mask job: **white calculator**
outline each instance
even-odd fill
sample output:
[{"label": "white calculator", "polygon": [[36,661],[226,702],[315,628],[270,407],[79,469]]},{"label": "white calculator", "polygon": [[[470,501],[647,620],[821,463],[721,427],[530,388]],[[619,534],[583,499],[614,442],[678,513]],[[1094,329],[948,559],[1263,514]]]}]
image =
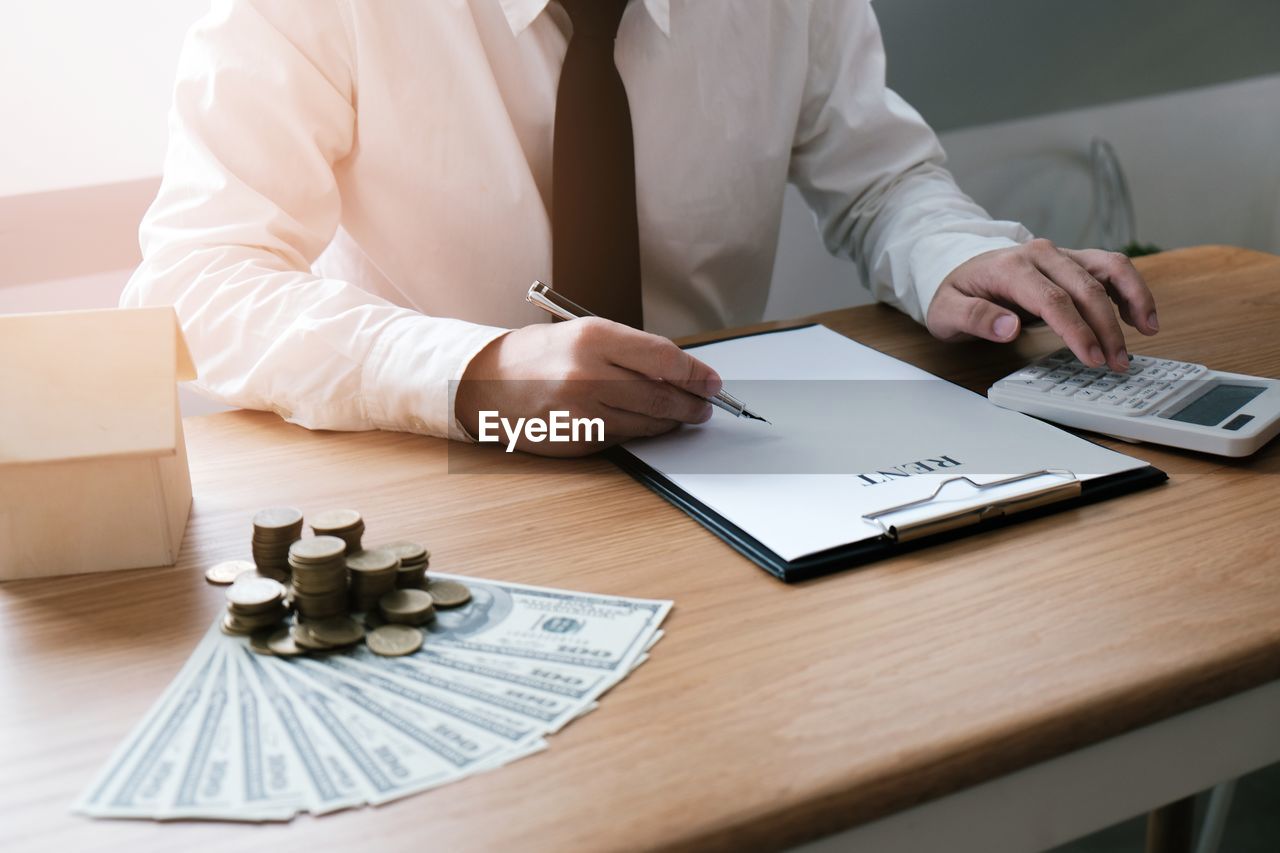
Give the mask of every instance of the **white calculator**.
[{"label": "white calculator", "polygon": [[1280,431],[1280,380],[1208,370],[1204,365],[1145,356],[1133,356],[1128,372],[1120,373],[1085,366],[1065,347],[996,382],[987,392],[990,402],[1064,426],[1085,429],[1131,441],[1152,443],[1234,457],[1251,455]]}]

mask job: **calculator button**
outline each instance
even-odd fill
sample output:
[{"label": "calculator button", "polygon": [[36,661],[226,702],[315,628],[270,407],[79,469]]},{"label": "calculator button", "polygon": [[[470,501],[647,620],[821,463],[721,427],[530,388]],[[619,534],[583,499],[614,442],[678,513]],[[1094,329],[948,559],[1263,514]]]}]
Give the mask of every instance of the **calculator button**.
[{"label": "calculator button", "polygon": [[1072,376],[1065,380],[1064,384],[1065,384],[1077,387],[1084,387],[1090,385],[1093,380],[1082,373]]},{"label": "calculator button", "polygon": [[1125,402],[1127,398],[1123,395],[1113,392],[1105,394],[1099,398],[1098,402],[1110,405],[1117,405]]},{"label": "calculator button", "polygon": [[1134,399],[1124,403],[1124,408],[1127,412],[1134,413],[1139,413],[1150,409],[1153,405],[1150,401],[1141,399]]},{"label": "calculator button", "polygon": [[1100,391],[1112,391],[1116,386],[1118,382],[1105,379],[1095,381],[1095,382],[1089,387]]},{"label": "calculator button", "polygon": [[1063,382],[1072,376],[1072,372],[1057,369],[1043,377],[1048,381],[1055,383]]},{"label": "calculator button", "polygon": [[1123,397],[1128,397],[1136,393],[1141,390],[1141,386],[1132,382],[1131,382],[1120,385],[1112,392]]},{"label": "calculator button", "polygon": [[1184,372],[1187,379],[1188,378],[1194,378],[1206,372],[1206,368],[1200,365],[1189,365]]},{"label": "calculator button", "polygon": [[1024,369],[1017,374],[1014,378],[1021,380],[1029,380],[1041,378],[1049,372],[1046,367],[1036,366],[1032,366]]},{"label": "calculator button", "polygon": [[1174,360],[1159,360],[1156,366],[1169,370],[1178,369],[1181,365],[1181,363]]},{"label": "calculator button", "polygon": [[1171,370],[1165,374],[1164,378],[1170,381],[1177,381],[1182,379],[1186,376],[1183,372],[1176,370]]},{"label": "calculator button", "polygon": [[1156,379],[1164,377],[1167,375],[1167,370],[1157,367],[1150,367],[1142,370],[1142,375],[1151,379]]},{"label": "calculator button", "polygon": [[1080,389],[1073,397],[1077,400],[1092,401],[1101,397],[1104,392],[1096,389],[1093,385],[1089,387]]},{"label": "calculator button", "polygon": [[1006,381],[1011,388],[1025,390],[1035,392],[1043,392],[1056,387],[1055,383],[1045,380],[1020,380],[1015,379]]},{"label": "calculator button", "polygon": [[1115,383],[1125,382],[1128,378],[1128,374],[1124,373],[1108,372],[1102,377],[1108,381]]},{"label": "calculator button", "polygon": [[1107,375],[1107,371],[1099,369],[1088,369],[1083,371],[1080,375],[1085,376],[1093,380],[1100,379]]},{"label": "calculator button", "polygon": [[1144,356],[1132,356],[1131,361],[1131,369],[1133,366],[1146,367],[1153,366],[1156,360],[1150,357]]},{"label": "calculator button", "polygon": [[1078,388],[1074,386],[1066,384],[1057,385],[1051,389],[1049,393],[1053,396],[1068,397],[1074,395],[1078,390]]}]

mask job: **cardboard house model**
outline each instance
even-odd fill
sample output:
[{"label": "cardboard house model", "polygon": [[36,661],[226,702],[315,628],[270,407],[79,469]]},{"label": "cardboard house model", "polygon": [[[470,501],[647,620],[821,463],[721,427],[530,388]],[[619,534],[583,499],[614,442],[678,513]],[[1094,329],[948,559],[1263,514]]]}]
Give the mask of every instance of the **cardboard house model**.
[{"label": "cardboard house model", "polygon": [[149,308],[0,316],[0,581],[173,564],[179,552],[191,504],[191,484],[175,383],[196,378],[193,364],[172,308]]}]

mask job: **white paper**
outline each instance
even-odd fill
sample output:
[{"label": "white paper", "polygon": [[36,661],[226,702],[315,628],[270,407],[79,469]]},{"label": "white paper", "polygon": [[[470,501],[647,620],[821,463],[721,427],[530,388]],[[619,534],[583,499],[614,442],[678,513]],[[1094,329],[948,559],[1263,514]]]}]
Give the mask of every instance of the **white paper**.
[{"label": "white paper", "polygon": [[[982,397],[818,325],[784,332],[750,336],[693,348],[691,352],[721,373],[726,389],[773,423],[737,419],[717,409],[708,423],[625,445],[627,450],[787,561],[882,534],[882,528],[862,516],[931,496],[944,482],[964,475],[980,485],[1042,470],[1066,470],[1083,481],[1143,467],[1146,463],[1101,447],[1022,414],[998,408]],[[940,513],[1040,489],[1062,479],[1050,475],[980,492],[960,482],[948,484],[936,502]]]}]

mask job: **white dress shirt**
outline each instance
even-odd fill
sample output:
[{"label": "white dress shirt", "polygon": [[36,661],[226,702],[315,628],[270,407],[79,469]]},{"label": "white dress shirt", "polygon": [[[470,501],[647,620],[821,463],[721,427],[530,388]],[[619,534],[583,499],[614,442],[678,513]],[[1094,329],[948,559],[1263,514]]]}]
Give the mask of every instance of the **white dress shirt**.
[{"label": "white dress shirt", "polygon": [[[125,290],[122,305],[175,305],[200,373],[198,388],[230,405],[271,410],[306,427],[347,430],[381,428],[465,437],[449,414],[450,388],[476,353],[506,329],[549,319],[522,300],[530,281],[551,275],[550,194],[555,94],[571,25],[560,5],[546,0],[219,0],[189,34],[179,62],[163,185],[140,230],[144,260]],[[616,61],[627,89],[634,125],[644,310],[647,330],[670,336],[759,321],[768,296],[785,185],[793,181],[811,205],[829,250],[856,260],[874,295],[921,320],[942,278],[968,258],[1030,237],[1015,223],[995,222],[955,187],[936,137],[916,112],[885,86],[883,45],[868,0],[634,0],[625,11],[616,41]]]}]

